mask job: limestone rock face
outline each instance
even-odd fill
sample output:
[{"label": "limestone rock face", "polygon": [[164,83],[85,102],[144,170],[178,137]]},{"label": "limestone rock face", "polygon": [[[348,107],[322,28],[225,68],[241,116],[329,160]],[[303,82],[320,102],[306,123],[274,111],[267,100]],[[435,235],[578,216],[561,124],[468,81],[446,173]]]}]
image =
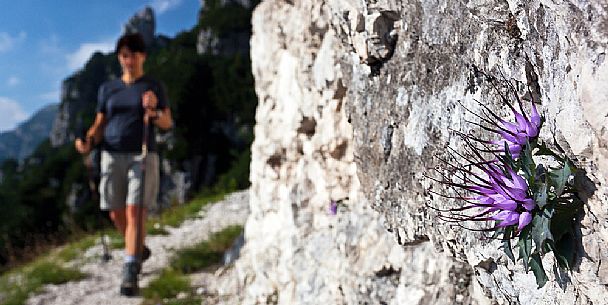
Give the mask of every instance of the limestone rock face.
[{"label": "limestone rock face", "polygon": [[[251,215],[246,227],[247,242],[237,266],[243,286],[244,303],[313,304],[549,304],[603,304],[608,297],[608,235],[606,178],[608,174],[608,85],[606,6],[583,1],[516,1],[474,0],[470,1],[320,0],[301,1],[263,0],[254,13],[251,52],[259,102],[251,168]],[[540,138],[563,148],[585,176],[581,194],[587,203],[578,230],[577,262],[573,271],[553,273],[555,262],[550,254],[542,260],[550,278],[546,286],[538,290],[532,273],[525,273],[520,263],[514,264],[503,255],[499,242],[483,239],[482,235],[440,222],[425,203],[442,208],[457,206],[456,202],[430,196],[426,189],[442,190],[422,175],[439,162],[432,156],[445,154],[447,146],[459,150],[463,143],[448,130],[471,130],[474,116],[463,109],[480,110],[478,100],[506,118],[508,111],[500,102],[483,75],[499,75],[528,84],[541,103],[540,109],[547,118]],[[328,214],[327,208],[331,200],[343,200],[335,217]]]},{"label": "limestone rock face", "polygon": [[[395,295],[395,286],[399,279],[400,264],[390,263],[403,261],[404,252],[382,228],[378,215],[372,212],[359,196],[352,142],[352,130],[345,113],[344,100],[345,94],[338,57],[343,50],[339,40],[327,20],[328,9],[320,3],[302,1],[296,4],[279,1],[268,1],[258,6],[253,18],[254,32],[251,42],[254,75],[259,102],[256,114],[255,140],[252,147],[250,217],[246,225],[246,244],[236,265],[245,287],[242,304],[270,303],[287,304],[330,304],[366,302],[376,304]],[[336,216],[330,213],[329,208],[332,200],[347,203],[339,205]],[[311,16],[310,11],[319,12]]]},{"label": "limestone rock face", "polygon": [[[501,303],[549,304],[561,299],[570,304],[602,303],[607,293],[601,262],[608,250],[604,245],[606,210],[601,208],[607,203],[606,190],[601,187],[606,178],[604,126],[607,118],[600,119],[598,113],[608,113],[605,108],[606,95],[595,89],[606,76],[603,54],[608,33],[600,24],[605,12],[603,8],[579,3],[562,6],[542,1],[474,1],[459,4],[444,2],[409,2],[405,6],[390,1],[368,4],[367,11],[386,10],[396,11],[400,16],[394,52],[390,59],[369,65],[369,74],[364,74],[361,62],[351,61],[350,70],[349,92],[347,105],[352,122],[359,177],[362,190],[370,200],[373,207],[385,216],[387,227],[395,232],[399,241],[406,244],[428,239],[441,251],[467,263],[476,276],[471,287],[478,285],[476,300]],[[481,240],[479,235],[436,222],[432,211],[425,208],[424,202],[442,208],[455,206],[454,202],[428,195],[424,190],[429,187],[440,188],[421,176],[422,172],[438,164],[433,155],[445,156],[446,145],[457,149],[463,145],[448,129],[467,130],[474,127],[464,121],[476,119],[464,110],[459,101],[472,110],[482,111],[474,99],[505,115],[509,112],[500,107],[499,100],[484,77],[484,73],[516,80],[528,85],[541,102],[546,122],[540,137],[548,142],[560,144],[587,176],[582,196],[588,198],[580,228],[578,262],[571,274],[549,272],[551,282],[538,291],[532,273],[525,274],[521,266],[510,263],[498,249],[500,243]],[[548,254],[544,261],[547,270],[553,270],[554,261]]]},{"label": "limestone rock face", "polygon": [[[85,67],[63,80],[62,85],[60,98],[61,102],[50,133],[50,141],[53,146],[59,146],[73,141],[81,131],[80,129],[86,130],[89,126],[83,126],[82,117],[78,113],[93,113],[97,102],[97,92],[99,85],[108,79],[116,78],[119,74],[118,67],[108,66],[105,62],[101,53],[94,53],[87,63]],[[101,71],[103,73],[95,73]]]},{"label": "limestone rock face", "polygon": [[153,9],[148,6],[143,9],[130,18],[127,22],[123,27],[123,33],[140,33],[142,36],[147,46],[152,46],[155,39],[155,17]]}]

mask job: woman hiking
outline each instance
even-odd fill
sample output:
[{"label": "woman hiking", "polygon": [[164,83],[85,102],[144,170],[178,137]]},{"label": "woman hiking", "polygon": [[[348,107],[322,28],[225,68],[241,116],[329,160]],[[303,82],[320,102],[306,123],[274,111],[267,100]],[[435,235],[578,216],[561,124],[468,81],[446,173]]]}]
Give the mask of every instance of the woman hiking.
[{"label": "woman hiking", "polygon": [[99,87],[95,121],[87,131],[85,140],[76,139],[75,146],[78,152],[86,155],[95,145],[101,145],[101,159],[100,206],[102,210],[109,210],[110,217],[118,231],[125,236],[125,251],[123,272],[120,293],[127,296],[132,296],[138,293],[138,275],[141,270],[141,263],[150,256],[150,250],[144,245],[146,207],[155,206],[159,185],[159,162],[156,147],[154,126],[164,130],[171,128],[173,123],[165,92],[159,82],[145,75],[143,67],[146,57],[145,42],[140,34],[124,34],[117,42],[115,50],[123,73],[120,78],[107,81]]}]

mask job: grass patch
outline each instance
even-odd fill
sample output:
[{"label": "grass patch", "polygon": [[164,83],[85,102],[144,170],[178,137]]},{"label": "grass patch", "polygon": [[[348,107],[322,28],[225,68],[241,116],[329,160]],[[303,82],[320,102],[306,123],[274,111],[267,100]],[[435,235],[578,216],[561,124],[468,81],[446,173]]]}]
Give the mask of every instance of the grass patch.
[{"label": "grass patch", "polygon": [[[99,233],[83,236],[79,239],[67,244],[62,247],[36,259],[20,267],[16,267],[0,276],[0,304],[5,305],[20,305],[25,304],[29,296],[35,294],[46,284],[61,284],[82,279],[87,275],[74,268],[63,267],[64,263],[68,262],[83,256],[87,249],[93,246],[99,241],[100,237]],[[105,231],[110,237],[113,244],[124,247],[124,240],[118,234],[111,231]]]},{"label": "grass patch", "polygon": [[86,250],[100,242],[101,236],[105,236],[107,244],[109,249],[117,249],[124,248],[125,244],[124,237],[115,230],[113,229],[103,230],[103,233],[99,233],[87,235],[76,241],[66,245],[57,252],[57,258],[65,262],[67,262],[82,257]]},{"label": "grass patch", "polygon": [[60,259],[67,262],[75,259],[79,257],[89,248],[95,245],[99,236],[94,235],[90,235],[86,236],[75,242],[70,243],[63,247],[57,254]]},{"label": "grass patch", "polygon": [[85,274],[73,268],[68,268],[61,266],[61,263],[54,261],[43,261],[35,264],[26,273],[26,278],[35,285],[55,284],[56,285],[66,283],[70,281],[84,279]]},{"label": "grass patch", "polygon": [[45,284],[60,284],[68,282],[74,280],[79,280],[85,277],[85,274],[76,269],[72,268],[67,268],[60,265],[60,263],[51,261],[44,261],[40,263],[34,264],[33,268],[31,268],[27,274],[27,278],[32,282],[38,284],[44,285]]},{"label": "grass patch", "polygon": [[174,206],[166,210],[159,216],[149,218],[146,224],[146,231],[148,235],[168,234],[164,228],[165,226],[178,227],[187,219],[196,217],[202,208],[210,203],[213,203],[221,200],[225,197],[226,193],[220,193],[216,194],[202,194],[186,204]]},{"label": "grass patch", "polygon": [[2,305],[21,305],[25,303],[30,294],[37,292],[43,285],[50,284],[60,284],[84,278],[86,275],[76,269],[63,267],[60,262],[46,258],[35,262],[5,274],[0,277],[0,291],[3,296]]},{"label": "grass patch", "polygon": [[107,234],[109,238],[108,248],[112,249],[121,249],[125,247],[125,242],[124,237],[115,230]]},{"label": "grass patch", "polygon": [[[161,304],[166,305],[200,305],[202,301],[200,297],[193,295],[189,278],[178,271],[168,268],[163,271],[159,277],[151,281],[148,286],[142,290],[142,295],[145,299],[141,305],[157,305]],[[179,293],[183,295],[179,297],[186,296],[183,298],[177,299]]]},{"label": "grass patch", "polygon": [[174,298],[181,292],[191,292],[190,282],[187,276],[184,275],[179,272],[169,269],[165,269],[160,275],[159,277],[151,281],[147,287],[143,289],[142,294],[146,299],[163,299]]},{"label": "grass patch", "polygon": [[188,248],[178,250],[176,254],[171,261],[170,265],[171,267],[184,273],[192,273],[221,263],[222,258],[225,251],[230,248],[236,238],[240,235],[243,230],[242,226],[230,226],[219,232],[212,235],[208,241],[204,241],[198,244]]},{"label": "grass patch", "polygon": [[[85,236],[62,247],[23,266],[14,268],[0,275],[0,305],[24,305],[29,296],[38,292],[45,284],[60,284],[81,279],[87,276],[74,268],[63,267],[63,263],[82,257],[86,250],[98,243],[100,236],[99,232]],[[166,270],[144,290],[147,295],[144,304],[187,305],[201,303],[201,298],[192,294],[189,279],[181,270],[195,271],[220,263],[223,253],[243,229],[240,227],[232,227],[213,236],[206,246],[201,246],[176,259],[175,264],[181,268],[171,268]],[[151,217],[147,223],[147,234],[169,234],[164,228],[167,226],[178,227],[187,219],[196,217],[201,209],[208,204],[219,201],[225,197],[225,193],[202,195],[188,203],[168,209],[160,217]],[[109,237],[108,247],[112,249],[124,248],[124,239],[116,230],[108,229],[102,232]],[[187,297],[183,299],[174,299],[181,292],[187,293]],[[198,258],[202,258],[202,262],[195,262]],[[145,303],[153,299],[157,302]]]},{"label": "grass patch", "polygon": [[161,225],[157,222],[154,225],[150,226],[146,229],[147,234],[150,235],[159,235],[166,236],[171,234]]},{"label": "grass patch", "polygon": [[[219,232],[212,235],[209,240],[189,248],[178,250],[172,259],[169,267],[164,270],[158,278],[152,281],[141,293],[146,298],[141,305],[199,305],[202,301],[201,297],[193,294],[187,274],[193,272],[216,266],[221,263],[222,257],[225,251],[230,248],[236,238],[240,235],[243,230],[242,226],[230,226]],[[184,298],[176,299],[179,293],[184,294]]]}]

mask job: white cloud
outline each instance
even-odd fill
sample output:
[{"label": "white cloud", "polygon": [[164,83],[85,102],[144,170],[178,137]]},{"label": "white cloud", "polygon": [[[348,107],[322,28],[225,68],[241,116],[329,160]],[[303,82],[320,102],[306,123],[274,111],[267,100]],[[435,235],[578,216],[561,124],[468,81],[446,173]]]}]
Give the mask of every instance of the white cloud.
[{"label": "white cloud", "polygon": [[18,85],[21,81],[18,77],[14,76],[10,76],[7,80],[7,82],[6,82],[9,87],[14,87]]},{"label": "white cloud", "polygon": [[29,117],[22,109],[19,103],[9,98],[4,97],[0,97],[0,132],[6,131],[14,129],[17,125]]},{"label": "white cloud", "polygon": [[102,42],[95,42],[85,43],[81,44],[79,48],[75,51],[67,55],[66,54],[67,63],[69,68],[74,70],[79,69],[85,64],[94,52],[98,51],[106,53],[113,51],[114,47],[114,41],[104,41]]},{"label": "white cloud", "polygon": [[153,0],[150,4],[156,13],[160,15],[161,14],[180,5],[182,1],[183,0]]},{"label": "white cloud", "polygon": [[17,45],[22,42],[26,39],[27,35],[24,31],[21,32],[15,36],[11,36],[11,35],[5,32],[0,32],[0,52],[3,52],[8,51],[12,49]]}]

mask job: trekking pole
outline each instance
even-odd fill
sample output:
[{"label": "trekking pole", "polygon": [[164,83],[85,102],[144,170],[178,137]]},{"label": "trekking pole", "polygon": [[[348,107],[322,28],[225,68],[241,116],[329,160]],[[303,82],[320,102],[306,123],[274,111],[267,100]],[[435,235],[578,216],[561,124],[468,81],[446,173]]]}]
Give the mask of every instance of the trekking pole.
[{"label": "trekking pole", "polygon": [[145,187],[146,165],[148,150],[147,142],[149,134],[149,119],[144,112],[143,126],[141,166],[140,198],[140,206],[137,210],[136,221],[136,239],[135,252],[139,259],[141,264],[142,254],[142,245],[140,245],[140,240],[142,237],[143,210],[145,205]]},{"label": "trekking pole", "polygon": [[[85,157],[85,166],[87,170],[89,191],[91,192],[93,201],[97,202],[100,198],[94,176],[93,169],[93,161],[90,151]],[[103,234],[103,230],[99,230],[103,253],[101,258],[103,263],[110,261],[112,257],[109,251],[109,248],[106,241],[105,234]],[[103,224],[101,218],[98,217],[100,226],[100,228],[103,228]],[[88,142],[91,139],[87,139]]]},{"label": "trekking pole", "polygon": [[109,249],[106,240],[106,235],[102,233],[104,232],[102,231],[100,231],[100,235],[102,246],[103,251],[102,258],[102,262],[105,263],[111,260],[112,258],[111,254],[109,253]]},{"label": "trekking pole", "polygon": [[[89,158],[89,164],[87,164],[87,168],[89,179],[89,187],[93,195],[94,201],[97,202],[100,198],[93,172],[93,160]],[[103,263],[106,263],[112,259],[112,257],[109,251],[109,248],[106,241],[105,235],[101,229],[100,231],[100,236],[102,247],[103,254],[101,258]],[[103,228],[102,218],[98,217],[100,226],[100,228]],[[87,157],[90,158],[92,157],[90,153]]]}]

